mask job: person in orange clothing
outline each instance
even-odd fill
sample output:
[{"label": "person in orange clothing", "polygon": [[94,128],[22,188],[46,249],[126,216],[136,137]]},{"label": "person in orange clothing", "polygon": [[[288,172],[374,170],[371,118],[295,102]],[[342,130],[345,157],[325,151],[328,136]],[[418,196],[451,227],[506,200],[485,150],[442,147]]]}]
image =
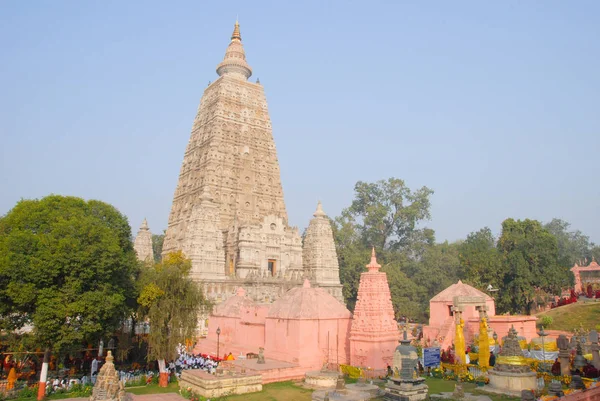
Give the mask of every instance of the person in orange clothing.
[{"label": "person in orange clothing", "polygon": [[228,361],[235,360],[235,358],[232,354],[231,352],[230,352],[225,359],[226,360]]},{"label": "person in orange clothing", "polygon": [[7,379],[8,382],[7,385],[6,389],[9,390],[13,389],[17,380],[17,376],[16,369],[13,367],[12,367],[9,372]]}]

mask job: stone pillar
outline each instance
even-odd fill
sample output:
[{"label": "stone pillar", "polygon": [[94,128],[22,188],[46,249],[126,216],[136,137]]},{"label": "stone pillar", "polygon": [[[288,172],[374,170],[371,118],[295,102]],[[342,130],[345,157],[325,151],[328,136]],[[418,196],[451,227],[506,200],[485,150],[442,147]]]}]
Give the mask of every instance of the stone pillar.
[{"label": "stone pillar", "polygon": [[557,345],[559,349],[559,360],[561,367],[561,375],[565,376],[570,375],[569,350],[569,341],[566,336],[561,334],[557,340]]},{"label": "stone pillar", "polygon": [[589,337],[591,344],[591,351],[593,358],[592,362],[593,366],[597,369],[600,369],[600,351],[599,353],[600,348],[598,342],[599,338],[598,333],[596,330],[592,330],[589,335]]}]

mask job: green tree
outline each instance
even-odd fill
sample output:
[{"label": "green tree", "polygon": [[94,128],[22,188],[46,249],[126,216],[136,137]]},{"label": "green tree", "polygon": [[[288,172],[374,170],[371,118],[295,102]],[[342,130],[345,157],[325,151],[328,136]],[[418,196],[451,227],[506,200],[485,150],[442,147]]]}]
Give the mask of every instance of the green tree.
[{"label": "green tree", "polygon": [[342,292],[347,306],[349,310],[354,310],[359,284],[360,274],[366,271],[365,267],[370,259],[370,249],[364,245],[356,229],[355,223],[351,215],[346,212],[342,212],[342,215],[337,217],[331,224],[334,236],[340,269],[340,281],[343,285]]},{"label": "green tree", "polygon": [[458,273],[460,264],[458,254],[458,244],[445,242],[443,243],[431,245],[424,249],[424,253],[419,259],[406,262],[405,269],[409,278],[423,288],[424,292],[421,302],[424,309],[428,308],[428,303],[431,298],[452,284],[458,281]]},{"label": "green tree", "polygon": [[585,235],[579,230],[569,231],[570,224],[563,220],[555,218],[550,222],[543,226],[556,237],[558,248],[558,264],[565,269],[570,269],[576,263],[582,263],[586,260],[590,261],[592,257],[592,249],[594,244],[590,242],[589,237]]},{"label": "green tree", "polygon": [[367,183],[360,181],[355,185],[355,199],[347,210],[348,214],[354,218],[359,232],[365,244],[374,246],[378,249],[406,250],[419,240],[428,239],[428,232],[418,228],[419,223],[430,218],[430,197],[433,191],[427,187],[423,187],[413,192],[405,184],[403,180],[392,178],[386,180],[381,180],[374,183]]},{"label": "green tree", "polygon": [[596,261],[600,263],[600,246],[594,246],[591,250],[592,256]]},{"label": "green tree", "polygon": [[147,319],[150,324],[150,332],[148,338],[149,347],[148,360],[158,360],[160,375],[160,386],[167,387],[167,374],[165,360],[175,359],[177,345],[194,336],[200,312],[207,312],[211,304],[205,298],[199,285],[190,278],[191,262],[179,251],[165,256],[161,262],[143,269],[139,283],[140,290],[138,300],[140,308],[139,316]]},{"label": "green tree", "polygon": [[486,227],[478,231],[470,233],[465,241],[458,246],[460,265],[460,270],[459,274],[465,281],[478,288],[485,288],[490,285],[497,289],[502,283],[501,270],[502,264],[501,255],[496,245],[496,239],[489,228]]},{"label": "green tree", "polygon": [[22,200],[0,220],[0,324],[3,329],[12,330],[21,328],[28,323],[34,326],[34,334],[39,344],[60,353],[72,347],[80,347],[83,342],[95,342],[101,337],[114,331],[134,306],[136,296],[134,283],[138,267],[131,239],[131,230],[126,218],[112,206],[96,200],[85,201],[81,198],[52,195],[39,200]]},{"label": "green tree", "polygon": [[403,317],[409,318],[421,322],[425,320],[427,316],[423,301],[426,299],[426,289],[407,277],[405,273],[393,263],[383,265],[381,271],[386,273],[395,314],[396,319]]},{"label": "green tree", "polygon": [[159,262],[161,259],[163,245],[165,234],[164,230],[162,234],[153,234],[152,237],[152,244],[154,260],[155,262]]},{"label": "green tree", "polygon": [[[427,228],[419,228],[419,224],[430,216],[430,207],[429,198],[433,191],[425,187],[413,192],[399,179],[392,178],[374,183],[358,182],[355,187],[355,198],[350,207],[346,208],[332,223],[340,267],[340,278],[343,285],[343,294],[349,309],[354,310],[361,272],[366,272],[365,266],[369,261],[372,246],[376,246],[379,259],[384,262],[391,279],[403,280],[403,274],[393,274],[391,269],[400,269],[402,265],[410,259],[419,258],[434,241],[434,231]],[[399,307],[411,309],[404,305],[399,295],[393,301],[397,313],[401,313]],[[394,288],[399,289],[403,286],[394,284]],[[400,290],[393,290],[394,294],[400,294]],[[419,290],[421,286],[416,286],[415,291]]]},{"label": "green tree", "polygon": [[515,313],[523,312],[530,314],[535,301],[536,288],[552,294],[558,294],[562,286],[566,281],[566,274],[558,266],[558,247],[556,238],[536,220],[522,220],[507,219],[502,224],[502,232],[497,245],[502,258],[502,283],[498,297],[499,310]]}]

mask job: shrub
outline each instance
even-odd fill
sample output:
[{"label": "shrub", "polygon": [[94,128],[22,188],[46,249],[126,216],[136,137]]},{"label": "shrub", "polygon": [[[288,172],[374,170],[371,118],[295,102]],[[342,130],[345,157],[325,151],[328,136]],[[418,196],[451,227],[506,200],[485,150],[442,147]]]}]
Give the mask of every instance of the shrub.
[{"label": "shrub", "polygon": [[553,322],[553,318],[550,316],[545,315],[547,316],[541,316],[540,322],[543,327],[547,327],[551,325]]},{"label": "shrub", "polygon": [[35,385],[30,387],[26,386],[17,393],[17,399],[26,399],[34,397],[37,395],[37,385]]}]

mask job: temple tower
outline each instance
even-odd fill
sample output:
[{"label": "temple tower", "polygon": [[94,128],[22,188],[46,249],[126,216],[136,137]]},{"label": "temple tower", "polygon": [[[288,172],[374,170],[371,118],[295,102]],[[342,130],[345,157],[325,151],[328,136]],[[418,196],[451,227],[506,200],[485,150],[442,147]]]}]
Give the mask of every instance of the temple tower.
[{"label": "temple tower", "polygon": [[371,262],[366,266],[368,271],[361,274],[356,304],[350,334],[351,366],[370,367],[376,370],[385,370],[388,365],[392,365],[394,352],[399,340],[399,333],[398,326],[394,318],[394,312],[386,273],[378,271],[381,266],[377,263],[374,247],[372,251]]},{"label": "temple tower", "polygon": [[305,234],[302,257],[303,261],[303,267],[306,275],[312,279],[314,283],[325,289],[332,295],[341,302],[344,303],[339,275],[339,265],[331,225],[329,219],[323,210],[321,202],[319,201],[313,218],[310,222]]},{"label": "temple tower", "polygon": [[[224,59],[217,67],[219,78],[206,88],[202,97],[184,156],[170,214],[163,247],[163,254],[181,249],[192,261],[192,275],[201,281],[210,280],[205,289],[210,297],[212,293],[232,293],[240,284],[230,285],[221,283],[232,279],[283,278],[300,279],[299,275],[302,271],[302,242],[297,229],[288,226],[279,167],[264,90],[262,84],[249,82],[252,71],[246,60],[239,27],[237,21]],[[272,299],[272,294],[263,294],[256,297]]]},{"label": "temple tower", "polygon": [[149,228],[146,218],[144,218],[136,237],[134,243],[134,249],[136,253],[139,260],[146,262],[152,262],[154,259],[152,241],[152,234]]}]

